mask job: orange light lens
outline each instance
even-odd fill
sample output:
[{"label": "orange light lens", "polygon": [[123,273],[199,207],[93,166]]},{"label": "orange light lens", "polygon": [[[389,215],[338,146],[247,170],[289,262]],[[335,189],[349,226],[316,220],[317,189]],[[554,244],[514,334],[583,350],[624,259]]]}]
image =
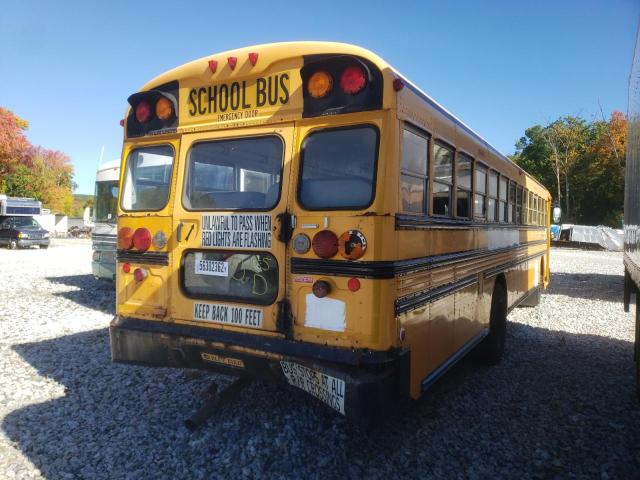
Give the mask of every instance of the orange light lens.
[{"label": "orange light lens", "polygon": [[123,250],[130,249],[133,245],[133,230],[128,227],[122,227],[118,232],[118,248]]},{"label": "orange light lens", "polygon": [[173,114],[173,106],[171,101],[166,98],[162,97],[157,102],[155,107],[156,115],[160,120],[166,120],[170,118]]},{"label": "orange light lens", "polygon": [[338,239],[338,249],[342,257],[351,260],[356,260],[362,257],[366,251],[367,247],[367,241],[363,234],[357,230],[350,230],[343,233]]},{"label": "orange light lens", "polygon": [[313,98],[318,99],[323,98],[328,95],[331,91],[333,87],[333,80],[331,76],[328,72],[320,70],[316,72],[312,75],[308,81],[307,88],[308,92]]}]

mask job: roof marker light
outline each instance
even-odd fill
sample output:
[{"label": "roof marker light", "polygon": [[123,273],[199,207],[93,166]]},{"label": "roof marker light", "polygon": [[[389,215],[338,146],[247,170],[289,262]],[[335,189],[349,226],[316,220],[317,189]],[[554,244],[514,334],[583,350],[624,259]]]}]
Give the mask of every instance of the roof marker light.
[{"label": "roof marker light", "polygon": [[230,67],[233,71],[235,69],[237,62],[237,57],[228,57],[227,60]]},{"label": "roof marker light", "polygon": [[255,66],[258,60],[258,53],[252,52],[248,54],[248,57],[251,65],[254,66]]},{"label": "roof marker light", "polygon": [[209,68],[211,71],[211,73],[215,73],[217,69],[218,63],[216,60],[210,60],[208,63]]},{"label": "roof marker light", "polygon": [[403,89],[405,85],[402,79],[398,78],[397,78],[393,80],[393,87],[396,92],[401,90]]},{"label": "roof marker light", "polygon": [[124,126],[124,119],[121,119],[119,123],[121,125],[119,126]]}]

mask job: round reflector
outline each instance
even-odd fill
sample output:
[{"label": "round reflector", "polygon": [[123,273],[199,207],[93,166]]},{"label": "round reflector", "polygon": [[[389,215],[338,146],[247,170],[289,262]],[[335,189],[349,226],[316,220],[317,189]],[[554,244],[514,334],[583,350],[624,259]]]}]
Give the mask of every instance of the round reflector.
[{"label": "round reflector", "polygon": [[152,242],[152,238],[151,234],[149,230],[145,228],[138,228],[133,235],[133,244],[136,249],[142,252],[146,251],[150,247]]},{"label": "round reflector", "polygon": [[334,233],[328,230],[323,230],[314,235],[312,242],[312,247],[315,254],[322,258],[331,258],[338,252],[338,238]]},{"label": "round reflector", "polygon": [[131,265],[129,263],[125,263],[122,265],[122,269],[124,273],[130,273],[131,269]]},{"label": "round reflector", "polygon": [[146,123],[150,120],[151,116],[151,107],[147,102],[143,101],[136,106],[135,111],[136,120],[140,123]]},{"label": "round reflector", "polygon": [[301,254],[308,252],[311,246],[311,242],[308,236],[304,234],[299,234],[294,237],[293,242],[293,248],[296,253]]},{"label": "round reflector", "polygon": [[345,93],[352,94],[356,94],[363,90],[367,81],[365,71],[359,66],[353,65],[346,68],[342,73],[340,80],[340,86]]},{"label": "round reflector", "polygon": [[153,244],[157,249],[161,249],[165,247],[167,245],[168,239],[166,235],[163,231],[159,231],[157,232],[156,232],[153,238]]},{"label": "round reflector", "polygon": [[171,101],[164,97],[162,97],[157,101],[155,109],[156,115],[159,119],[163,120],[167,120],[173,116],[173,105]]},{"label": "round reflector", "polygon": [[122,227],[118,232],[118,248],[126,250],[131,248],[133,244],[133,230],[128,227]]},{"label": "round reflector", "polygon": [[308,81],[307,88],[308,93],[314,98],[317,99],[323,98],[328,95],[331,91],[333,87],[333,79],[329,73],[325,71],[321,70],[315,72]]},{"label": "round reflector", "polygon": [[323,298],[328,295],[331,289],[330,284],[326,281],[321,280],[315,282],[312,287],[313,294],[318,298]]},{"label": "round reflector", "polygon": [[338,240],[338,249],[342,257],[351,260],[355,260],[361,258],[365,253],[367,246],[367,241],[363,234],[357,230],[349,230],[341,235]]},{"label": "round reflector", "polygon": [[359,290],[361,286],[360,282],[358,278],[350,278],[347,285],[349,290],[353,292],[355,292]]}]

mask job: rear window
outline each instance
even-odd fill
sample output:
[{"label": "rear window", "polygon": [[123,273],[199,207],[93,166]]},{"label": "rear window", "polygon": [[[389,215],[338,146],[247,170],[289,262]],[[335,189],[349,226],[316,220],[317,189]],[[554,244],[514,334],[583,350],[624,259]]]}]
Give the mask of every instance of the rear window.
[{"label": "rear window", "polygon": [[167,203],[169,193],[174,154],[173,147],[166,145],[140,148],[132,150],[127,158],[121,203],[123,209],[131,211],[154,211],[161,210]]},{"label": "rear window", "polygon": [[182,284],[185,292],[190,298],[212,299],[232,301],[243,303],[268,305],[273,303],[276,299],[278,291],[278,266],[275,257],[268,253],[243,253],[220,251],[191,251],[185,254],[182,272]]},{"label": "rear window", "polygon": [[301,205],[308,210],[350,209],[364,209],[372,203],[375,189],[375,178],[378,143],[378,129],[373,126],[360,126],[349,128],[340,128],[317,131],[307,136],[303,144],[298,198]]},{"label": "rear window", "polygon": [[220,140],[198,143],[191,148],[188,156],[187,177],[183,199],[184,206],[190,210],[270,210],[277,204],[280,194],[284,144],[281,137],[272,136]]}]

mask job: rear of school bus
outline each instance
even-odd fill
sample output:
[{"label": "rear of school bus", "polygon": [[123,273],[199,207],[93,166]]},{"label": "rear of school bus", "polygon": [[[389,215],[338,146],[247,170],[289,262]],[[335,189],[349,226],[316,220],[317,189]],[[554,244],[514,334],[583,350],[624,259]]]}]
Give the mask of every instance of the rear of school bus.
[{"label": "rear of school bus", "polygon": [[213,370],[227,374],[287,382],[310,393],[347,417],[360,417],[380,413],[399,392],[406,392],[408,357],[400,351],[394,314],[395,286],[391,269],[385,267],[396,253],[392,212],[396,201],[398,132],[394,107],[393,72],[382,60],[365,50],[346,45],[327,43],[291,43],[260,46],[232,51],[197,60],[161,75],[128,98],[118,219],[117,314],[110,327],[113,360],[119,362]]}]

